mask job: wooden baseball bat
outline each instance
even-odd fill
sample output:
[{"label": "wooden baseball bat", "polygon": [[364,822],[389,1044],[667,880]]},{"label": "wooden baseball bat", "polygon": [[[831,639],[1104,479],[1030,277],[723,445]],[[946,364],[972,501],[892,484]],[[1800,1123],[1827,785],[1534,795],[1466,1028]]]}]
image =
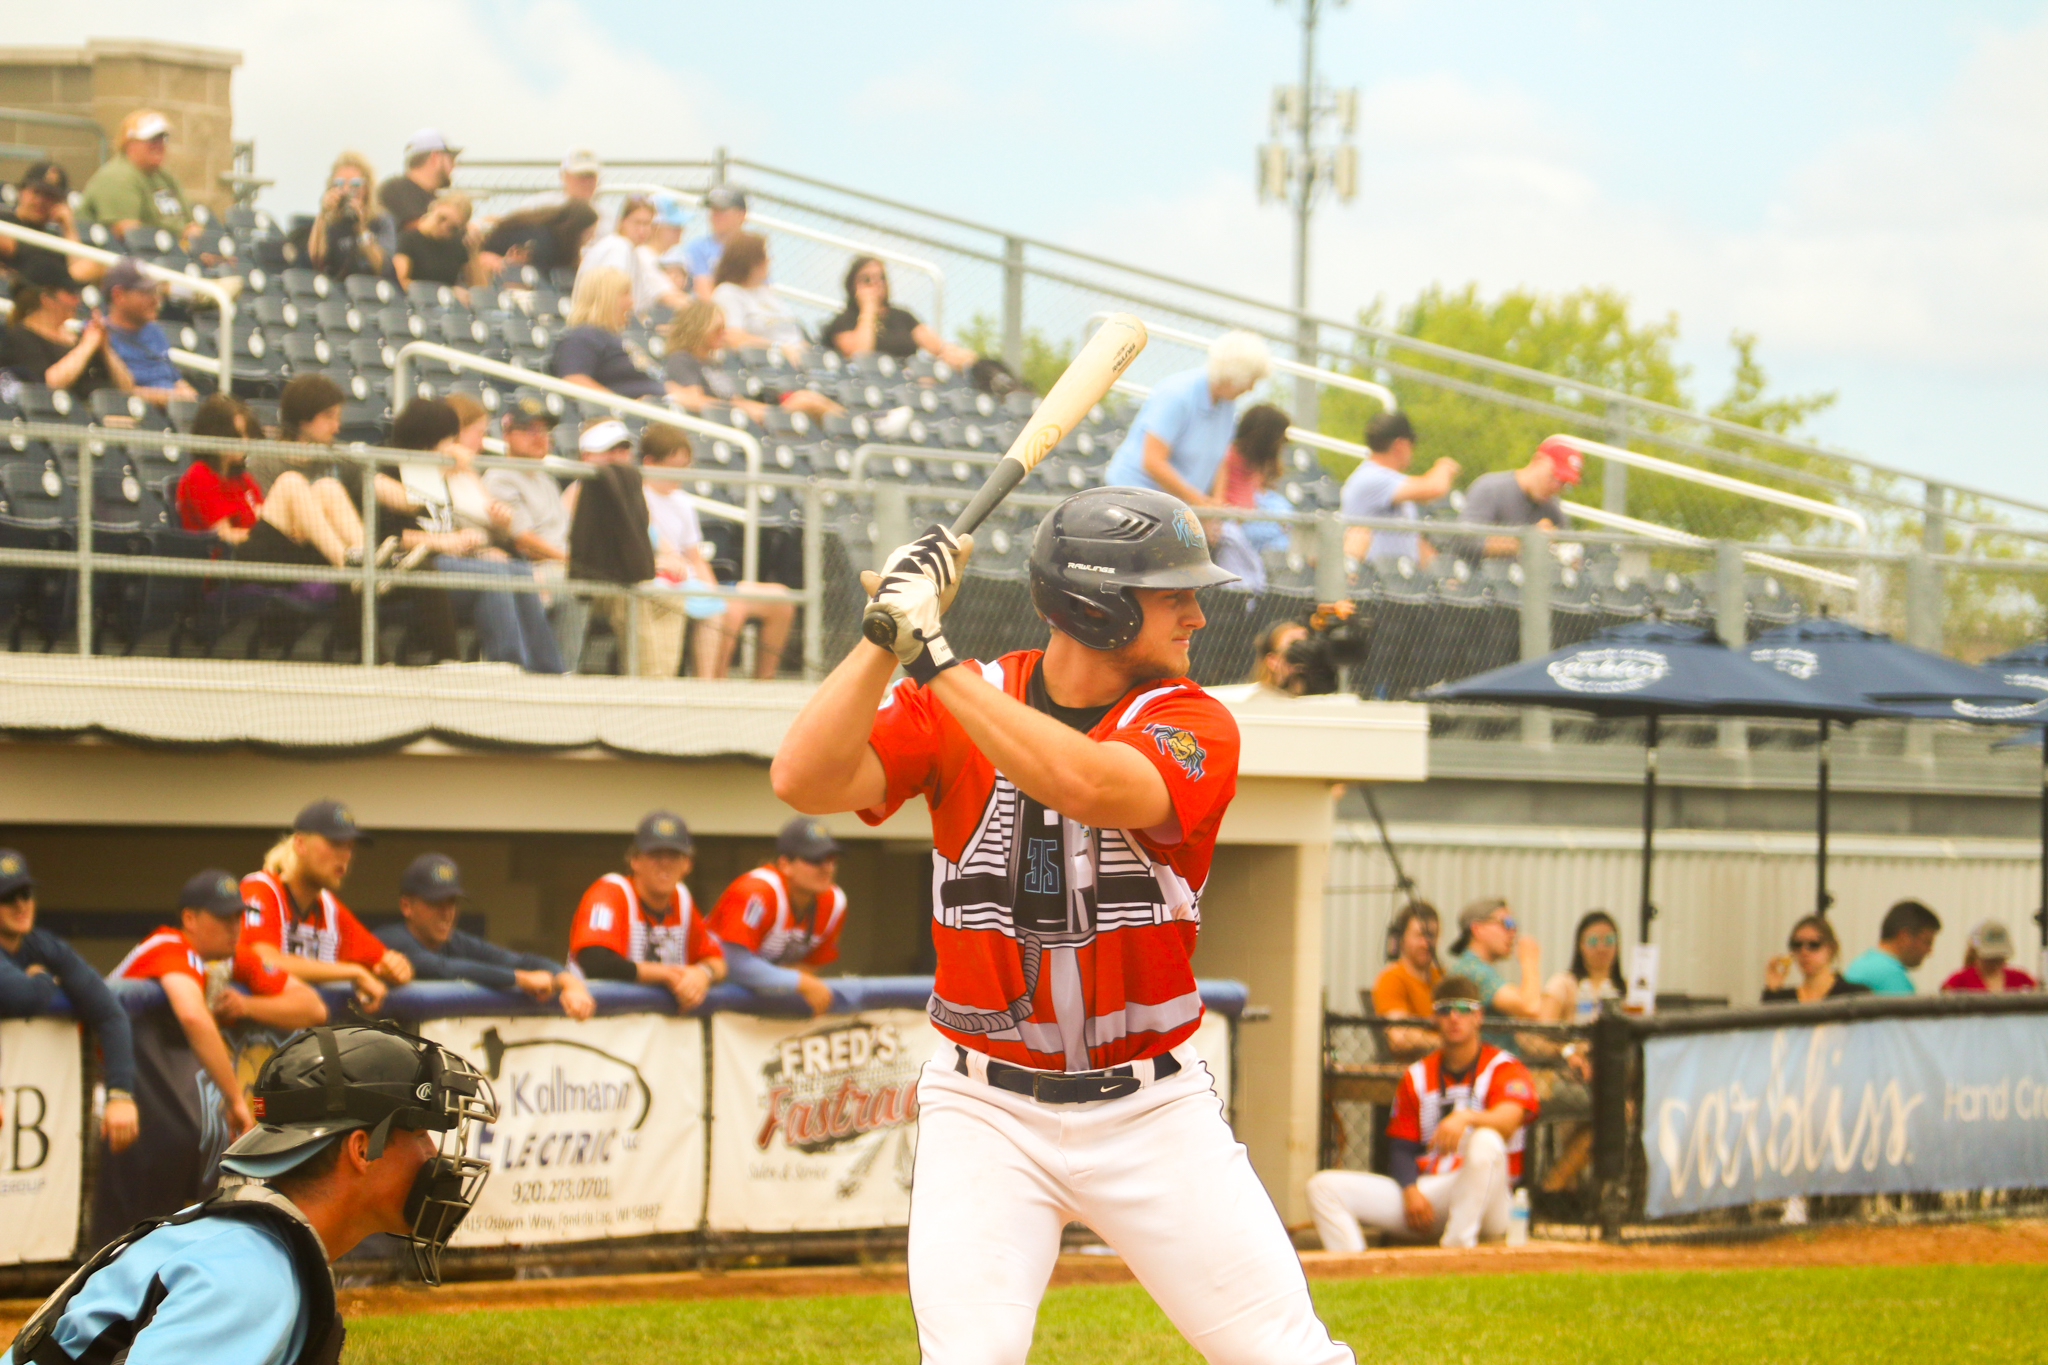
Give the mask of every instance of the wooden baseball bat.
[{"label": "wooden baseball bat", "polygon": [[[1135,315],[1120,313],[1110,315],[1064,370],[982,486],[950,528],[955,536],[970,534],[1110,389],[1148,342],[1146,326]],[[884,609],[872,603],[863,615],[862,630],[866,639],[885,648],[893,647],[896,620]]]}]

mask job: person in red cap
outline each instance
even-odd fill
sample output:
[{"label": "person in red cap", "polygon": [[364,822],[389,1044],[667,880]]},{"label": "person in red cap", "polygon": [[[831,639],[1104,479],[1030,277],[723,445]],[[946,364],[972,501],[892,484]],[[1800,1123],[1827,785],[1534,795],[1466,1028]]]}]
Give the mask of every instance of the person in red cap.
[{"label": "person in red cap", "polygon": [[[1543,442],[1523,468],[1482,475],[1468,487],[1461,519],[1467,523],[1497,526],[1535,526],[1545,530],[1562,529],[1569,521],[1557,498],[1564,487],[1580,483],[1584,456],[1575,448],[1555,438]],[[1466,540],[1455,552],[1465,558],[1517,556],[1520,552],[1521,538],[1510,533]]]}]

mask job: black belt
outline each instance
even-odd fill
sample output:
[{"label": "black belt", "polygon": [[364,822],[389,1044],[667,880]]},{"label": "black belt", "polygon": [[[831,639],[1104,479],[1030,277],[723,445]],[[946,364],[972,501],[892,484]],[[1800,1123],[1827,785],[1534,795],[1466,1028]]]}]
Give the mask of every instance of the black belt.
[{"label": "black belt", "polygon": [[[1073,1104],[1120,1098],[1137,1092],[1144,1083],[1132,1064],[1082,1072],[1041,1072],[989,1058],[986,1064],[986,1078],[989,1085],[1048,1104]],[[1180,1063],[1170,1052],[1153,1057],[1153,1080],[1162,1080],[1180,1071]],[[970,1074],[967,1049],[956,1044],[956,1073]]]}]

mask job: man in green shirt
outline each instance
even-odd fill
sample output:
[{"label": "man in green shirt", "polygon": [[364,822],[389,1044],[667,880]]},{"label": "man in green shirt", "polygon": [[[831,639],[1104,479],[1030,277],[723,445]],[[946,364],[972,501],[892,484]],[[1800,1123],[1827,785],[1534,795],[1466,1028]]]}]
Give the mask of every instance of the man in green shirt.
[{"label": "man in green shirt", "polygon": [[195,229],[184,194],[175,177],[163,168],[170,129],[167,119],[155,110],[136,110],[125,119],[120,130],[121,150],[94,173],[83,189],[80,213],[85,219],[105,225],[118,239],[136,225],[188,235]]},{"label": "man in green shirt", "polygon": [[1913,995],[1916,987],[1907,972],[1918,967],[1930,954],[1941,924],[1937,915],[1922,903],[1911,899],[1900,901],[1889,910],[1881,924],[1879,944],[1852,961],[1842,973],[1846,980],[1866,987],[1876,994]]}]

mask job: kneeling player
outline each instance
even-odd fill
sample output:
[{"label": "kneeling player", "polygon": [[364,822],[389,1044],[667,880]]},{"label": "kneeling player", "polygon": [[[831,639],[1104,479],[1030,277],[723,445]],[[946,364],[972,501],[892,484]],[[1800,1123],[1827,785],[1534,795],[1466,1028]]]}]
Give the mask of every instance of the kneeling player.
[{"label": "kneeling player", "polygon": [[1325,1250],[1364,1251],[1361,1223],[1403,1239],[1439,1241],[1444,1247],[1472,1247],[1482,1238],[1504,1237],[1508,1226],[1511,1186],[1520,1177],[1525,1125],[1536,1115],[1538,1104],[1529,1072],[1515,1056],[1479,1040],[1482,1007],[1477,986],[1467,978],[1451,975],[1436,985],[1431,1000],[1443,1045],[1404,1071],[1387,1131],[1392,1142],[1393,1176],[1333,1169],[1316,1173],[1307,1182],[1307,1198]]},{"label": "kneeling player", "polygon": [[[1200,524],[1185,503],[1153,490],[1105,487],[1069,497],[1039,525],[1029,558],[1032,602],[1053,628],[1048,648],[957,666],[940,627],[968,549],[938,527],[893,553],[871,591],[896,622],[896,651],[863,640],[819,688],[786,734],[771,770],[778,797],[811,814],[852,809],[872,825],[920,794],[930,807],[937,858],[933,904],[937,972],[929,1014],[947,1042],[922,1072],[909,1241],[909,1285],[926,1362],[1024,1362],[1065,1223],[1083,1221],[1118,1251],[1176,1326],[1213,1363],[1324,1365],[1353,1359],[1317,1321],[1302,1271],[1276,1211],[1223,1118],[1211,1077],[1190,1044],[1203,1012],[1189,960],[1218,828],[1235,788],[1239,736],[1229,712],[1185,677],[1190,636],[1205,623],[1195,589],[1234,577],[1213,565]],[[910,678],[889,682],[900,661]]]}]

